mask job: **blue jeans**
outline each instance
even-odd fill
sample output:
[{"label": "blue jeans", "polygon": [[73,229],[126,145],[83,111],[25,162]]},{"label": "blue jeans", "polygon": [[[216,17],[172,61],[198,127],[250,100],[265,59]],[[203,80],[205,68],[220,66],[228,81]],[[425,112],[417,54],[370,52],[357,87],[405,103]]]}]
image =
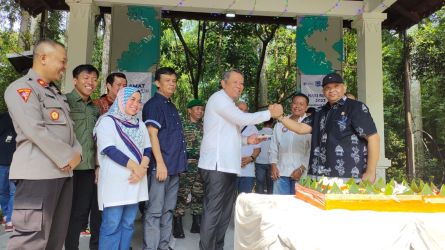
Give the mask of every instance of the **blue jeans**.
[{"label": "blue jeans", "polygon": [[138,203],[134,204],[120,206],[104,207],[102,214],[102,223],[100,228],[99,245],[99,250],[127,250],[131,247],[131,242],[134,230],[134,221],[136,217],[138,209]]},{"label": "blue jeans", "polygon": [[287,195],[291,195],[295,194],[295,185],[296,181],[292,180],[290,177],[280,176],[278,180],[274,181],[273,186],[273,194]]},{"label": "blue jeans", "polygon": [[14,183],[13,182],[9,180],[9,170],[10,170],[9,166],[0,165],[0,203],[3,214],[6,218],[6,222],[11,222],[11,218],[13,209],[13,204],[14,196],[16,188]]},{"label": "blue jeans", "polygon": [[256,186],[256,193],[263,194],[265,193],[265,188],[268,194],[272,194],[272,180],[270,176],[271,176],[271,164],[263,164],[255,163]]},{"label": "blue jeans", "polygon": [[254,177],[238,177],[237,179],[238,193],[251,193],[253,189],[254,183]]}]

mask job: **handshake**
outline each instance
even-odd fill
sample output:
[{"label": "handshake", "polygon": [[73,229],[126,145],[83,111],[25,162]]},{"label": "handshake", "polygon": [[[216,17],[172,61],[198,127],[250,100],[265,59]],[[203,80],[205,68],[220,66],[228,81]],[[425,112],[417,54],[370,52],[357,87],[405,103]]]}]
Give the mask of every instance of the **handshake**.
[{"label": "handshake", "polygon": [[271,104],[273,105],[269,105],[268,109],[270,113],[272,118],[276,119],[283,115],[283,108],[281,104]]}]

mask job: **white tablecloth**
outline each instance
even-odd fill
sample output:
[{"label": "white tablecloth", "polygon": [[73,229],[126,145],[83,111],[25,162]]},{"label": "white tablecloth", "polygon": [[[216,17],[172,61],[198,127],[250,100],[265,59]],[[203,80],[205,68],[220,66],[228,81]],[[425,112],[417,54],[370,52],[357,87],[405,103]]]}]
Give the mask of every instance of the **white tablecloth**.
[{"label": "white tablecloth", "polygon": [[236,202],[235,221],[235,233],[234,242],[235,250],[241,250],[268,249],[272,250],[295,249],[327,249],[331,250],[344,249],[358,250],[367,249],[371,250],[382,249],[389,249],[393,250],[404,249],[428,250],[445,249],[445,213],[414,213],[332,210],[324,211],[292,196],[265,195],[253,194],[240,194]]}]

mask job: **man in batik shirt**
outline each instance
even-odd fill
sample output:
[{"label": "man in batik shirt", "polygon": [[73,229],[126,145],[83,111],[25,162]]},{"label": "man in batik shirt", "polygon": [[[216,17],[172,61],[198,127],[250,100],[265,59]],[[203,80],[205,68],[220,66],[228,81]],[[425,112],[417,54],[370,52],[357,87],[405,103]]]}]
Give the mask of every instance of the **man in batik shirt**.
[{"label": "man in batik shirt", "polygon": [[360,179],[374,182],[376,177],[376,167],[379,156],[379,136],[377,133],[376,127],[368,108],[364,103],[345,97],[346,87],[341,76],[336,73],[330,73],[324,77],[322,82],[323,92],[328,101],[325,105],[319,108],[310,116],[305,119],[302,123],[298,123],[286,117],[280,117],[279,119],[286,127],[295,132],[301,134],[305,134],[312,133],[311,146],[311,150],[308,174],[316,177],[327,176],[325,177],[353,178],[359,181]]}]

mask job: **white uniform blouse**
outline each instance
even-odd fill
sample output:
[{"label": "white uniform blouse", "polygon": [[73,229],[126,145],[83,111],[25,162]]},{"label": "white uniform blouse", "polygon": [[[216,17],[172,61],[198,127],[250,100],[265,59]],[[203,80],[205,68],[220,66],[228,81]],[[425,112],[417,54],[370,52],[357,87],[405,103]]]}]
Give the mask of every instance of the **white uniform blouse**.
[{"label": "white uniform blouse", "polygon": [[[131,159],[137,162],[136,157],[129,151],[127,147],[121,139],[115,127],[114,121],[109,117],[104,117],[99,120],[96,130],[97,142],[97,152],[100,169],[98,183],[98,203],[100,211],[105,207],[118,206],[139,203],[137,202],[148,200],[148,194],[147,177],[142,178],[138,183],[130,184],[128,180],[131,174],[131,170],[116,163],[101,151],[110,146],[114,146],[121,151]],[[139,129],[143,130],[146,144],[143,148],[151,147],[148,132],[143,122],[139,122]],[[144,149],[139,148],[142,154]]]}]

